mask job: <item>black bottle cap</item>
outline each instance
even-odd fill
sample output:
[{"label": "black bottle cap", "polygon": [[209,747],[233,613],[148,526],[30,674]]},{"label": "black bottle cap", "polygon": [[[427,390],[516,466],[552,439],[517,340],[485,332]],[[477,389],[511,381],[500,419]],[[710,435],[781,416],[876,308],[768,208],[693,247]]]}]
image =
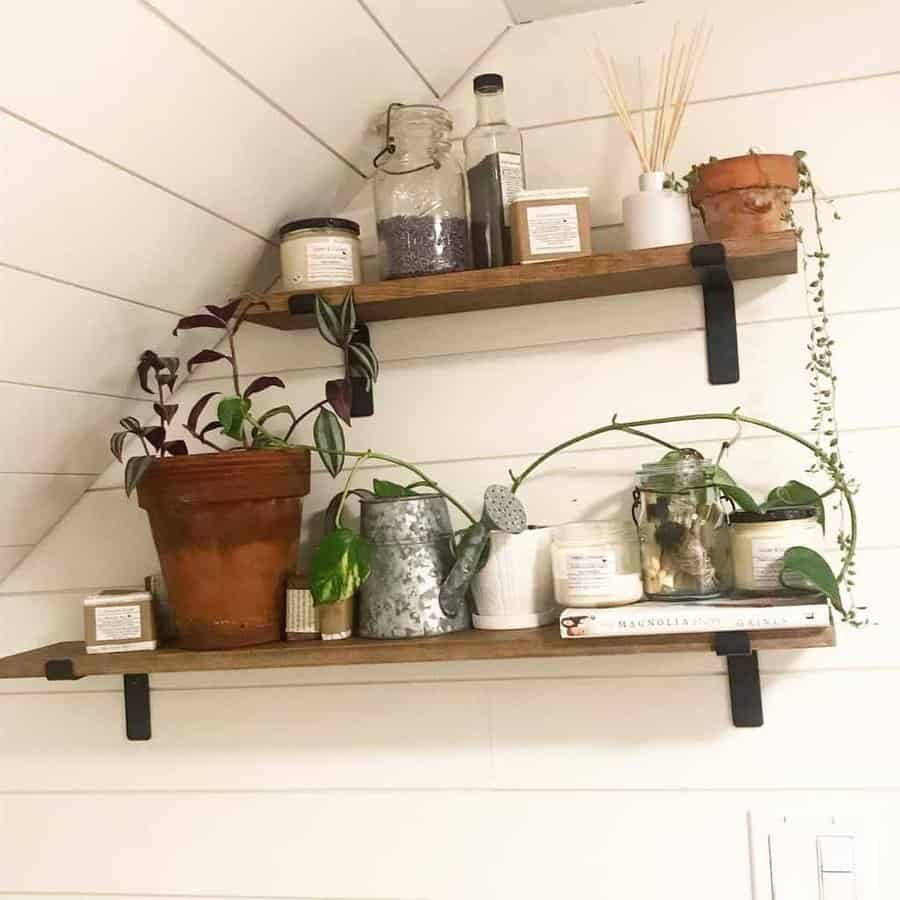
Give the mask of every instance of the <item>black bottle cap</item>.
[{"label": "black bottle cap", "polygon": [[495,73],[477,75],[473,81],[474,93],[492,93],[502,91],[504,87],[503,77]]}]

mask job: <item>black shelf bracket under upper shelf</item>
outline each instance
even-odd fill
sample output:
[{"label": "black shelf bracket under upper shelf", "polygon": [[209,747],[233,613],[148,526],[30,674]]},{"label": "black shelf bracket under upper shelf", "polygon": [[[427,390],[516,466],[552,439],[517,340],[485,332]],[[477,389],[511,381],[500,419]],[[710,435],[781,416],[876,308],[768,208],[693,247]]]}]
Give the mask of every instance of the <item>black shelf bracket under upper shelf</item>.
[{"label": "black shelf bracket under upper shelf", "polygon": [[700,273],[703,293],[706,333],[708,376],[710,384],[731,384],[740,381],[733,283],[728,268],[725,247],[720,243],[697,244],[690,249],[691,266]]},{"label": "black shelf bracket under upper shelf", "polygon": [[763,721],[762,700],[757,651],[752,649],[750,636],[746,631],[719,632],[715,636],[715,650],[717,655],[727,657],[727,662],[732,715],[732,720],[735,727],[762,727]]},{"label": "black shelf bracket under upper shelf", "polygon": [[[366,380],[351,363],[351,418],[369,417],[374,415],[374,386],[367,386]],[[305,292],[292,294],[288,302],[289,311],[291,315],[315,315],[316,292]],[[371,350],[371,339],[368,327],[363,321],[358,321],[357,328],[351,343],[368,346]]]},{"label": "black shelf bracket under upper shelf", "polygon": [[[145,673],[139,674],[124,674],[123,679],[123,691],[125,715],[126,735],[129,741],[145,741],[150,739],[152,734],[151,723],[149,676]],[[76,675],[71,658],[47,660],[45,667],[46,679],[52,681],[65,680],[79,680],[82,676]]]}]

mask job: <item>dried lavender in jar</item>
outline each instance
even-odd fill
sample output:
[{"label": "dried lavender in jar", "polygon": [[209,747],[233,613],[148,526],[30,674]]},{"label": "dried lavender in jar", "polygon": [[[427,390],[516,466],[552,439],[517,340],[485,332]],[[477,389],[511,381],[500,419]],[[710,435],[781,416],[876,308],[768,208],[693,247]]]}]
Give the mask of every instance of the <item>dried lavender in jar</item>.
[{"label": "dried lavender in jar", "polygon": [[453,217],[409,216],[397,215],[378,222],[378,236],[383,248],[382,254],[384,265],[383,278],[388,279],[418,276],[465,270],[471,267],[471,256],[467,222],[465,218]]}]

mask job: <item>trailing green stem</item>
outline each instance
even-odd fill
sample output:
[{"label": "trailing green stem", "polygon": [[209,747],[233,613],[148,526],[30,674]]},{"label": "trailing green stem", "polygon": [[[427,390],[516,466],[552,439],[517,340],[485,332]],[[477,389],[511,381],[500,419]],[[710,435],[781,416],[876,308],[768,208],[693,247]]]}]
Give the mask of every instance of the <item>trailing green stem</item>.
[{"label": "trailing green stem", "polygon": [[608,425],[585,432],[558,444],[538,457],[519,476],[513,476],[512,491],[517,491],[526,478],[551,457],[581,442],[605,433],[618,431],[632,434],[637,429],[649,426],[684,422],[707,421],[730,421],[755,426],[781,435],[798,443],[811,452],[827,471],[834,482],[834,488],[840,491],[847,508],[850,520],[850,531],[838,580],[843,580],[852,564],[856,549],[858,528],[857,515],[851,489],[843,479],[842,471],[836,466],[837,458],[833,459],[822,450],[809,441],[792,432],[768,422],[732,412],[728,413],[709,413],[653,418],[620,423],[614,420]]},{"label": "trailing green stem", "polygon": [[350,486],[358,468],[366,459],[370,458],[370,452],[369,451],[359,456],[356,460],[346,480],[344,488],[342,492],[340,501],[335,518],[335,523],[339,528],[341,525],[341,518],[350,488]]}]

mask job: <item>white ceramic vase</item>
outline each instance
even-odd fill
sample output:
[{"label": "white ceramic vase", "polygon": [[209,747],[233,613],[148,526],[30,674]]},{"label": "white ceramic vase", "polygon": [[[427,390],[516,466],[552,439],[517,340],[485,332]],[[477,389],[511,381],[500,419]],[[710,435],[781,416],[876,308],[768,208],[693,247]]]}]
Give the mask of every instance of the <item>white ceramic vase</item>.
[{"label": "white ceramic vase", "polygon": [[473,581],[472,588],[476,609],[472,619],[476,627],[494,629],[535,627],[552,621],[557,615],[554,602],[551,561],[550,556],[551,528],[532,528],[515,535],[496,531],[491,533],[491,551],[488,563]]},{"label": "white ceramic vase", "polygon": [[623,217],[625,229],[626,249],[633,250],[672,245],[692,243],[693,237],[690,212],[687,194],[665,189],[663,185],[666,177],[664,172],[641,173],[639,181],[640,191],[625,197],[623,201]]}]

